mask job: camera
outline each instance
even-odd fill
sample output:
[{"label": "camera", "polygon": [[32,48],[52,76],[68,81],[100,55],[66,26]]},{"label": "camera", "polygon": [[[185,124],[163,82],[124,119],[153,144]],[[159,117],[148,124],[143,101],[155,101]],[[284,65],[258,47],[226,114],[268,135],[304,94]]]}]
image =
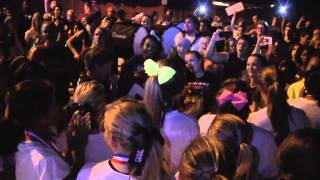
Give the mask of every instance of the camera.
[{"label": "camera", "polygon": [[91,112],[89,105],[85,104],[81,105],[83,104],[75,103],[73,103],[67,106],[67,111],[71,114],[75,114],[73,113],[77,112],[82,116],[83,116],[89,112]]},{"label": "camera", "polygon": [[227,38],[232,37],[233,33],[230,31],[221,31],[223,32],[219,32],[219,36],[225,38],[223,37]]}]

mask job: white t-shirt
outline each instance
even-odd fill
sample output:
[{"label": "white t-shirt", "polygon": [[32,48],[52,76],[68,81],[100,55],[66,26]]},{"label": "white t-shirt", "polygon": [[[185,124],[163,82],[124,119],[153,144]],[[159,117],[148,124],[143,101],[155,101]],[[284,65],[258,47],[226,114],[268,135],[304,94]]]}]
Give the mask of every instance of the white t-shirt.
[{"label": "white t-shirt", "polygon": [[[100,162],[111,158],[113,153],[104,140],[103,134],[101,133],[97,133],[93,134],[89,134],[88,137],[88,141],[85,150],[85,162]],[[57,136],[55,140],[57,145],[60,150],[65,149],[65,148],[67,145],[66,132],[63,132]]]},{"label": "white t-shirt", "polygon": [[297,108],[302,109],[306,114],[306,115],[310,121],[312,129],[313,128],[320,128],[320,108],[317,103],[317,101],[304,98],[300,97],[302,98],[292,99],[288,100],[288,103],[293,106]]},{"label": "white t-shirt", "polygon": [[125,174],[120,173],[114,170],[110,165],[110,160],[106,160],[101,162],[94,164],[96,163],[89,163],[85,164],[83,168],[80,171],[77,177],[77,180],[130,180],[128,179],[136,180],[136,178]]},{"label": "white t-shirt", "polygon": [[[288,122],[289,120],[289,130],[292,132],[303,128],[310,127],[310,123],[305,113],[300,109],[299,109],[292,107],[290,112],[289,115]],[[268,116],[267,112],[267,108],[266,107],[262,109],[261,109],[258,111],[254,112],[249,115],[248,122],[249,122],[270,132],[273,133],[274,131],[271,121]]]},{"label": "white t-shirt", "polygon": [[186,148],[191,142],[193,140],[197,137],[199,136],[199,127],[197,123],[196,124],[196,120],[176,110],[170,112],[167,112],[165,115],[164,124],[162,129],[164,136],[169,142],[169,149],[170,157],[174,173],[178,170],[182,156],[182,154]]},{"label": "white t-shirt", "polygon": [[257,169],[259,175],[265,178],[269,178],[274,177],[278,174],[278,167],[276,161],[277,146],[271,133],[261,128],[254,126],[256,125],[251,125],[252,131],[253,129],[253,134],[251,142],[251,145],[255,147],[257,150],[259,154],[259,161]]},{"label": "white t-shirt", "polygon": [[[278,170],[276,162],[276,157],[277,147],[273,138],[272,134],[261,128],[257,127],[256,126],[252,124],[251,127],[253,131],[252,139],[251,141],[251,145],[255,147],[257,150],[259,154],[259,163],[257,169],[258,172],[260,176],[267,178],[276,176],[278,172]],[[200,131],[201,135],[205,136],[206,135],[211,124],[216,116],[215,114],[206,114],[202,116],[201,116],[199,120],[198,121],[200,127]]]},{"label": "white t-shirt", "polygon": [[88,142],[85,151],[85,162],[100,162],[111,158],[113,154],[110,148],[109,148],[104,140],[102,133],[98,133],[96,134],[89,134],[88,138]]},{"label": "white t-shirt", "polygon": [[32,141],[24,141],[18,145],[18,150],[15,155],[16,171],[15,169],[16,179],[19,180],[60,180],[68,176],[70,172],[70,168],[68,164],[59,156],[57,152],[50,147],[38,142]]}]

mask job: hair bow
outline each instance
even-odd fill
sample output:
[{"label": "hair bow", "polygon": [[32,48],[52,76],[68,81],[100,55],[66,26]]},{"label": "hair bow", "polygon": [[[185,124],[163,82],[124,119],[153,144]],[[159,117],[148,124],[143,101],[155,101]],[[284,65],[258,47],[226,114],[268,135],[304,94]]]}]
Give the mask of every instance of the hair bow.
[{"label": "hair bow", "polygon": [[158,78],[158,82],[160,85],[165,83],[171,79],[176,73],[176,71],[172,68],[168,66],[164,66],[160,67],[160,65],[151,59],[147,59],[144,63],[144,69],[147,75],[150,76],[157,76]]},{"label": "hair bow", "polygon": [[219,106],[220,107],[225,104],[229,102],[231,102],[234,107],[239,111],[240,110],[245,106],[248,101],[247,98],[247,94],[241,91],[239,91],[236,93],[234,93],[228,90],[224,90],[221,95],[220,95],[216,98],[218,102]]}]

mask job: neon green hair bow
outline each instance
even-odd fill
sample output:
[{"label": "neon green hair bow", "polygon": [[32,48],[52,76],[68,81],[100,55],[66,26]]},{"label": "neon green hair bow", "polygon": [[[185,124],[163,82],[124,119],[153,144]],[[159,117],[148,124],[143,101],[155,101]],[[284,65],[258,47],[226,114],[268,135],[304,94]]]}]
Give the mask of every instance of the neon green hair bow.
[{"label": "neon green hair bow", "polygon": [[144,69],[147,75],[150,76],[158,76],[158,83],[161,85],[165,83],[171,79],[176,73],[176,71],[172,68],[168,66],[164,66],[160,67],[160,65],[151,59],[147,59],[144,63]]}]

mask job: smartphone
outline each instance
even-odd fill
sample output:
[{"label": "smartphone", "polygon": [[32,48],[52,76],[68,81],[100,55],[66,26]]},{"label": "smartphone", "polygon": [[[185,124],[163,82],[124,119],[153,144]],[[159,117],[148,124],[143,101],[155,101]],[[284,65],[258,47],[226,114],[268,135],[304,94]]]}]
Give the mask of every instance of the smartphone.
[{"label": "smartphone", "polygon": [[272,42],[272,37],[269,36],[265,36],[260,44],[260,46],[266,46],[272,44],[273,40]]},{"label": "smartphone", "polygon": [[233,33],[230,31],[223,31],[219,33],[219,36],[222,37],[228,37],[226,38],[231,37],[232,37]]}]

